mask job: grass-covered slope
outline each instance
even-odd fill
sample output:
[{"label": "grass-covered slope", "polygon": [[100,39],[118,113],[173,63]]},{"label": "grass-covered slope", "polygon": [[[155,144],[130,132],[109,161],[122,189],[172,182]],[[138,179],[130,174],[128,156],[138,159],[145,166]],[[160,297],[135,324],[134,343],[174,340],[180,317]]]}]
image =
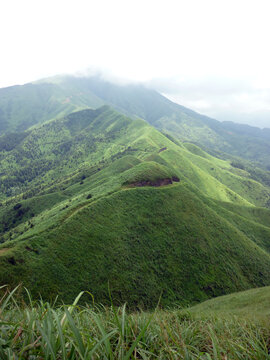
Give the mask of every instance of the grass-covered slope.
[{"label": "grass-covered slope", "polygon": [[[160,130],[164,131],[182,140],[195,143],[206,148],[242,157],[249,160],[258,162],[258,164],[269,170],[270,166],[269,158],[270,154],[270,129],[261,129],[241,124],[236,124],[230,121],[224,122],[220,122],[197,113],[180,105],[174,103],[155,91],[146,88],[142,86],[132,85],[123,86],[114,84],[97,77],[88,78],[58,77],[57,82],[65,89],[81,89],[83,94],[94,94],[106,103],[127,114],[142,118]],[[57,81],[53,79],[50,81]]]},{"label": "grass-covered slope", "polygon": [[44,83],[27,84],[20,86],[13,86],[0,89],[0,135],[12,132],[24,131],[32,126],[54,118],[63,116],[77,109],[89,107],[99,107],[105,103],[93,94],[89,92],[85,94],[75,87],[62,87],[58,84],[50,83]]},{"label": "grass-covered slope", "polygon": [[[97,164],[102,165],[105,158],[119,155],[116,155],[128,149],[125,145],[132,137],[132,133],[131,129],[136,129],[137,123],[105,107],[96,110],[87,110],[69,115],[63,119],[50,122],[28,132],[26,136],[19,142],[14,142],[12,149],[1,151],[1,194],[8,196],[19,193],[23,190],[31,189],[32,192],[35,187],[49,186],[48,184],[60,182],[72,173],[74,174],[85,167],[90,171],[89,164],[93,166]],[[125,139],[127,127],[130,129],[129,134]]]},{"label": "grass-covered slope", "polygon": [[230,154],[232,156],[239,156],[257,163],[265,169],[270,168],[269,156],[270,150],[269,142],[270,138],[270,130],[227,122],[220,122],[202,115],[172,102],[157,92],[139,85],[118,85],[105,81],[98,77],[85,78],[87,77],[58,76],[53,78],[45,79],[35,83],[0,89],[0,135],[4,133],[23,131],[34,125],[56,117],[60,117],[73,111],[85,108],[96,108],[104,104],[108,104],[126,115],[136,118],[142,118],[155,127],[184,141],[188,141],[212,150]]},{"label": "grass-covered slope", "polygon": [[206,301],[200,304],[194,306],[190,308],[190,312],[199,315],[208,316],[233,315],[242,316],[246,318],[254,318],[259,320],[264,319],[265,321],[269,321],[270,315],[270,287],[256,288],[219,297]]},{"label": "grass-covered slope", "polygon": [[127,302],[132,306],[154,307],[161,295],[161,303],[169,305],[176,303],[186,304],[235,291],[270,284],[270,211],[263,207],[269,200],[269,189],[266,185],[252,179],[248,172],[236,174],[230,162],[215,158],[195,146],[172,141],[142,120],[132,120],[105,106],[96,110],[84,110],[44,124],[30,130],[11,148],[0,153],[0,163],[2,202],[0,207],[1,239],[3,243],[0,248],[0,283],[14,285],[23,282],[37,297],[40,292],[45,299],[59,294],[60,298],[70,301],[81,290],[91,290],[97,301],[108,302],[108,281],[117,303]]},{"label": "grass-covered slope", "polygon": [[183,183],[157,188],[146,188],[125,189],[85,205],[75,211],[71,211],[56,227],[30,236],[31,231],[13,247],[5,250],[1,258],[1,284],[7,279],[14,285],[22,279],[35,295],[39,293],[46,297],[59,295],[70,301],[78,289],[87,289],[93,293],[97,301],[105,302],[108,295],[108,281],[114,294],[116,301],[120,303],[127,301],[131,305],[139,305],[149,307],[154,307],[162,293],[162,304],[187,303],[258,285],[270,284],[269,270],[270,266],[270,257],[267,253],[207,206]]}]

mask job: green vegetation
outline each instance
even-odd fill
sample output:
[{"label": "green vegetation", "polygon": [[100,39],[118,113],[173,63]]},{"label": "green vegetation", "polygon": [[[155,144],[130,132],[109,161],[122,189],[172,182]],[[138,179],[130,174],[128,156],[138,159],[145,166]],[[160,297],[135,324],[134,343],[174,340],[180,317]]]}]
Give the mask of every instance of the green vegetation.
[{"label": "green vegetation", "polygon": [[[197,309],[195,315],[193,309],[187,310],[163,310],[158,308],[152,313],[139,311],[131,313],[125,305],[118,308],[112,306],[108,307],[97,306],[93,304],[93,299],[89,293],[86,305],[78,305],[78,301],[83,294],[79,294],[72,305],[55,307],[41,300],[34,302],[28,292],[27,304],[21,304],[16,295],[16,288],[12,293],[6,292],[1,299],[0,355],[2,360],[15,359],[100,359],[181,359],[222,360],[227,358],[234,360],[269,359],[269,328],[266,323],[269,319],[269,288],[251,291],[246,303],[240,307],[243,295],[241,293],[213,300],[216,304],[224,302],[223,298],[228,300],[221,316],[210,312],[210,301],[204,304],[209,304],[207,313],[202,313]],[[265,297],[263,301],[267,315],[264,322],[260,317],[252,320],[242,318],[241,308],[248,306],[248,311],[253,311],[254,301],[251,295],[256,295],[257,302],[262,303],[261,298]],[[230,297],[235,310],[235,299],[239,300],[239,306],[232,318],[230,312]],[[201,310],[205,310],[202,303]]]},{"label": "green vegetation", "polygon": [[[89,108],[97,108],[105,104],[110,105],[120,112],[133,118],[141,118],[158,129],[181,140],[194,143],[208,150],[230,154],[226,156],[238,156],[256,163],[265,170],[270,170],[270,130],[257,128],[245,125],[228,122],[220,122],[202,115],[172,102],[155,91],[136,85],[121,86],[107,82],[98,77],[89,78],[66,76],[60,76],[52,78],[45,79],[35,83],[0,89],[0,133],[19,132],[56,117],[60,118],[74,111]],[[0,137],[0,149],[3,141]]]},{"label": "green vegetation", "polygon": [[21,282],[30,289],[36,299],[40,293],[45,300],[53,299],[59,294],[59,300],[70,302],[80,290],[89,290],[98,302],[109,304],[107,285],[109,281],[117,306],[127,302],[131,308],[154,308],[161,294],[161,306],[171,306],[175,304],[187,305],[231,292],[270,284],[270,210],[266,208],[270,198],[270,189],[264,181],[254,180],[248,171],[231,166],[231,161],[222,160],[210,155],[193,144],[181,143],[161,133],[142,120],[133,120],[116,112],[106,105],[96,110],[83,110],[29,129],[16,145],[0,152],[1,205],[0,210],[1,237],[0,256],[0,283],[15,286]]},{"label": "green vegetation", "polygon": [[[187,303],[253,286],[270,284],[269,271],[270,256],[243,235],[203,204],[183,183],[162,188],[138,188],[120,191],[67,213],[65,220],[53,228],[42,231],[43,223],[37,224],[18,239],[16,246],[5,251],[1,258],[1,282],[8,278],[10,284],[16,285],[22,278],[25,285],[31,289],[35,298],[40,293],[45,297],[58,295],[70,301],[79,289],[89,289],[98,301],[106,304],[108,280],[115,294],[115,301],[120,304],[126,301],[132,306],[153,307],[163,292],[162,303],[166,305],[177,303]],[[16,264],[8,263],[13,258]]]},{"label": "green vegetation", "polygon": [[218,317],[222,316],[235,315],[243,317],[241,318],[249,319],[257,321],[263,321],[267,322],[270,317],[270,287],[264,287],[262,288],[256,288],[241,292],[223,296],[206,301],[191,308],[190,310],[192,314],[198,314],[202,317],[203,313],[206,317],[210,315],[214,315]]},{"label": "green vegetation", "polygon": [[110,84],[98,78],[58,77],[35,83],[0,90],[0,226],[0,359],[7,359],[233,359],[269,359],[270,274],[270,172],[265,170],[269,165],[269,131],[231,123],[220,123],[173,103],[154,91],[136,85],[122,86]]},{"label": "green vegetation", "polygon": [[89,107],[99,107],[105,103],[97,98],[94,94],[88,93],[84,95],[77,89],[66,87],[50,83],[31,84],[30,83],[22,86],[14,86],[0,89],[0,134],[11,132],[23,131],[35,125],[56,117],[61,117],[68,114],[77,109]]}]

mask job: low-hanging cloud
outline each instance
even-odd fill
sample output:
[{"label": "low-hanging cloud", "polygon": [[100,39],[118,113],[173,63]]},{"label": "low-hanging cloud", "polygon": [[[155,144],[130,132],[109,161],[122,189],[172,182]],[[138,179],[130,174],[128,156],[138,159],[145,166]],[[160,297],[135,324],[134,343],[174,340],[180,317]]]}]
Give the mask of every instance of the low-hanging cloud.
[{"label": "low-hanging cloud", "polygon": [[140,84],[157,91],[177,103],[203,114],[221,121],[230,121],[247,124],[263,128],[265,127],[270,128],[270,88],[258,82],[257,78],[242,77],[244,78],[226,77],[211,77],[197,78],[189,76],[178,76],[166,78],[155,78],[146,82],[140,81],[136,81],[114,75],[109,69],[95,67],[74,74],[78,76],[97,76],[106,81],[114,83],[118,85]]},{"label": "low-hanging cloud", "polygon": [[261,85],[255,79],[239,78],[233,78],[211,77],[199,79],[185,78],[177,78],[159,79],[152,79],[147,85],[155,89],[174,101],[201,113],[222,121],[231,121],[250,124],[251,125],[270,128],[270,88]]}]

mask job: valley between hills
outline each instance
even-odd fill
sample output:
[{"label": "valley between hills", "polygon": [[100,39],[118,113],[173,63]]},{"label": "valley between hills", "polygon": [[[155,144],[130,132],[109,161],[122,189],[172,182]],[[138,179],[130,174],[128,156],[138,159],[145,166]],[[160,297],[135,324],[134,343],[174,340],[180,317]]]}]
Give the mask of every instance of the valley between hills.
[{"label": "valley between hills", "polygon": [[[126,345],[126,355],[119,358],[153,358],[149,354],[157,354],[160,348],[164,348],[164,358],[209,359],[222,359],[226,349],[231,346],[232,359],[243,358],[249,350],[249,341],[243,342],[237,358],[237,347],[232,346],[234,334],[228,334],[225,342],[216,339],[216,333],[207,330],[209,325],[217,332],[229,327],[233,332],[243,328],[243,337],[255,338],[252,325],[243,325],[243,318],[258,322],[257,345],[263,355],[251,351],[249,358],[264,359],[269,348],[264,321],[269,318],[270,254],[270,130],[253,128],[228,122],[221,123],[173,103],[156,92],[141,86],[120,86],[95,78],[54,77],[30,84],[0,89],[0,284],[6,310],[6,324],[16,302],[41,299],[35,321],[42,323],[33,333],[35,342],[41,330],[43,341],[49,336],[41,315],[45,310],[55,320],[53,328],[68,323],[80,347],[81,358],[99,358],[82,339],[84,318],[75,309],[76,319],[72,318],[70,309],[58,318],[49,304],[72,303],[81,292],[74,304],[84,304],[91,298],[97,306],[112,307],[99,323],[101,309],[88,313],[95,325],[91,331],[100,331],[102,336],[96,342],[109,359],[115,358],[109,340],[117,336],[124,342],[124,328],[134,321],[139,329],[133,348]],[[188,326],[207,335],[212,346],[197,344],[186,338],[183,342],[192,344],[177,357],[173,357],[173,343],[180,348],[181,340],[167,328],[174,322],[181,327],[180,331],[187,336]],[[169,339],[167,353],[164,343],[157,345],[145,338],[138,357],[134,356],[134,349],[152,326],[152,334],[160,333],[163,325]],[[63,345],[64,337],[54,344],[66,358],[70,358]],[[18,314],[18,324],[27,321],[24,308]],[[222,323],[218,331],[214,316],[220,317]],[[127,327],[127,345],[132,336]],[[240,318],[232,326],[232,315]],[[0,348],[5,357],[5,346],[0,343]],[[28,289],[29,298],[23,287]],[[24,346],[32,342],[28,339]]]}]

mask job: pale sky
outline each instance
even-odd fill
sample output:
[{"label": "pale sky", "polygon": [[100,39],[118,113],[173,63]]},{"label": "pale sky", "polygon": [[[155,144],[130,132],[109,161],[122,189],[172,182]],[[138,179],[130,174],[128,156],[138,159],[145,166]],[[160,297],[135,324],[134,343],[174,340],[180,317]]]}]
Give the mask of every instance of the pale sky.
[{"label": "pale sky", "polygon": [[270,0],[106,0],[0,0],[0,87],[21,84],[57,74],[100,70],[109,77],[126,81],[143,82],[183,105],[220,120],[230,120],[270,127],[270,48],[269,44],[270,28]]}]

